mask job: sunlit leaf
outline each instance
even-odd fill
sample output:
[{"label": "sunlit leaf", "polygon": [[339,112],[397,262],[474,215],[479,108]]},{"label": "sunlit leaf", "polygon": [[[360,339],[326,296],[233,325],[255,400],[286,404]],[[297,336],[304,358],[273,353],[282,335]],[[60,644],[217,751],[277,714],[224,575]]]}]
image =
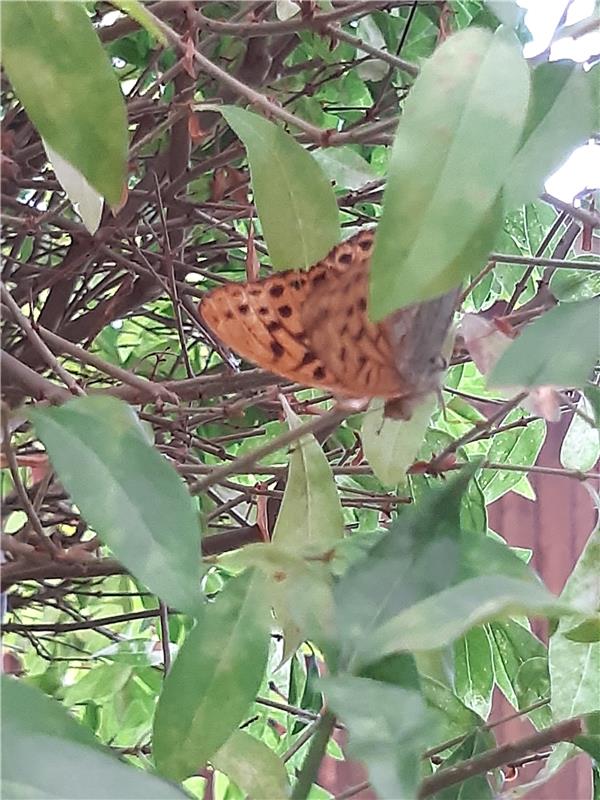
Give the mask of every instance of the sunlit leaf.
[{"label": "sunlit leaf", "polygon": [[279,126],[254,113],[232,106],[224,106],[217,108],[246,146],[255,201],[271,259],[275,268],[296,268],[310,266],[323,257],[341,239],[338,217],[338,209],[333,191],[321,168],[309,153]]},{"label": "sunlit leaf", "polygon": [[86,397],[72,400],[60,407],[37,407],[30,411],[30,417],[60,479],[87,521],[123,564],[137,577],[164,600],[180,610],[195,614],[199,608],[201,568],[199,523],[184,485],[174,470],[150,444],[136,416],[128,406],[111,397]]},{"label": "sunlit leaf", "polygon": [[260,571],[250,570],[230,581],[200,618],[183,645],[165,681],[155,716],[153,744],[155,761],[161,773],[175,780],[181,780],[195,773],[225,743],[242,719],[258,690],[266,666],[270,628],[269,612]]},{"label": "sunlit leaf", "polygon": [[82,174],[92,186],[113,206],[119,203],[125,182],[128,139],[125,106],[117,78],[99,41],[82,3],[22,1],[3,5],[2,34],[3,64],[17,95],[27,111],[28,116],[50,147]]},{"label": "sunlit leaf", "polygon": [[523,333],[516,339],[501,357],[489,377],[489,386],[521,386],[530,387],[548,385],[575,387],[583,385],[600,353],[600,338],[598,334],[600,322],[600,298],[595,298],[578,302],[562,303],[544,314],[524,329]]},{"label": "sunlit leaf", "polygon": [[[371,271],[370,312],[374,319],[380,319],[397,308],[440,295],[457,285],[464,276],[481,268],[469,255],[458,264],[457,258],[482,226],[496,202],[521,136],[525,118],[529,91],[528,69],[513,35],[502,29],[496,33],[472,28],[451,36],[424,66],[406,102],[392,151],[382,217],[378,228]],[[477,170],[467,168],[477,162]]]}]

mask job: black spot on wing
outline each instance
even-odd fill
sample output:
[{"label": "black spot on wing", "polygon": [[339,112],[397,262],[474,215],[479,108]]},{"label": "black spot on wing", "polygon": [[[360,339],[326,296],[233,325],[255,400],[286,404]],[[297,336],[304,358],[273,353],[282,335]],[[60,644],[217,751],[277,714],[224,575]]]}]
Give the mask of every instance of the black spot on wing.
[{"label": "black spot on wing", "polygon": [[276,359],[280,358],[285,352],[284,347],[277,341],[271,341],[270,345],[273,355]]}]

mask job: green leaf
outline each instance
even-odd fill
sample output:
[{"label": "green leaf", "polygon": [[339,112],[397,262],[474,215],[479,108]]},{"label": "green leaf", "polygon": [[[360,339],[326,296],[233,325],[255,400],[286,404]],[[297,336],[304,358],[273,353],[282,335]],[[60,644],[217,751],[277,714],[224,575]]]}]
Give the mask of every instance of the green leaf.
[{"label": "green leaf", "polygon": [[273,543],[253,543],[236,553],[220,559],[220,563],[227,565],[253,566],[261,570],[266,579],[265,588],[269,601],[275,609],[277,620],[292,644],[285,643],[284,662],[296,645],[308,637],[328,656],[327,660],[330,668],[335,657],[331,648],[335,638],[335,631],[331,579],[323,563],[318,560],[307,560]]},{"label": "green leaf", "polygon": [[588,753],[596,762],[600,762],[600,712],[593,712],[584,716],[586,733],[574,739],[574,743],[581,749]]},{"label": "green leaf", "polygon": [[591,643],[600,641],[600,617],[596,616],[585,620],[564,633],[565,638],[577,642]]},{"label": "green leaf", "polygon": [[289,783],[286,769],[282,761],[266,744],[241,730],[236,730],[211,759],[213,766],[228,776],[246,795],[263,800],[279,800],[289,795]]},{"label": "green leaf", "polygon": [[199,609],[201,569],[199,524],[184,484],[170,465],[148,442],[137,418],[129,406],[111,397],[85,397],[73,400],[60,407],[35,408],[30,411],[30,417],[60,479],[87,521],[123,564],[139,579],[166,602],[178,609],[194,615]]},{"label": "green leaf", "polygon": [[454,738],[462,734],[468,734],[482,727],[483,719],[475,712],[466,706],[456,694],[445,684],[426,675],[421,677],[421,681],[423,694],[429,706],[435,710],[437,719],[437,731],[429,738],[428,746],[437,746],[441,743]]},{"label": "green leaf", "polygon": [[[322,449],[314,436],[310,435],[301,438],[295,445],[290,457],[288,478],[272,538],[274,543],[298,554],[320,555],[331,549],[344,537],[344,524],[342,508],[331,467]],[[302,421],[287,407],[286,416],[291,429],[297,428]]]},{"label": "green leaf", "polygon": [[369,163],[362,156],[349,146],[314,150],[312,154],[317,162],[318,162],[329,179],[335,182],[337,186],[356,191],[371,182],[377,179],[377,175]]},{"label": "green leaf", "polygon": [[[491,463],[497,463],[524,467],[534,465],[545,440],[546,430],[546,424],[544,420],[536,420],[521,428],[515,428],[495,435],[487,455],[487,460]],[[486,469],[478,479],[488,504],[497,499],[516,486],[522,479],[523,473],[516,471],[496,469]],[[505,419],[506,423],[510,423],[524,415],[519,411],[514,411]]]},{"label": "green leaf", "polygon": [[[564,302],[568,302],[587,299],[600,295],[600,260],[598,260],[598,271],[586,271],[579,269],[557,269],[552,276],[549,287],[554,297],[559,301]],[[573,259],[573,263],[576,265],[578,259]]]},{"label": "green leaf", "polygon": [[126,111],[118,80],[100,43],[82,3],[22,1],[3,5],[2,34],[3,63],[12,84],[29,117],[45,141],[84,176],[113,206],[119,204],[125,183],[128,142]]},{"label": "green leaf", "polygon": [[71,706],[88,701],[91,697],[96,702],[107,697],[115,696],[125,685],[133,675],[133,667],[119,663],[98,664],[84,673],[81,679],[66,687],[63,698],[64,705]]},{"label": "green leaf", "polygon": [[593,108],[590,87],[581,66],[570,61],[556,61],[541,64],[533,71],[529,109],[521,146],[514,158],[507,178],[504,196],[507,210],[534,200],[543,189],[545,179],[560,165],[576,146],[583,143],[593,133]]},{"label": "green leaf", "polygon": [[253,113],[234,106],[224,106],[216,108],[246,146],[250,168],[254,198],[271,259],[275,268],[298,268],[310,266],[324,257],[340,239],[340,231],[337,204],[333,190],[318,164],[308,151],[277,125]]},{"label": "green leaf", "polygon": [[[597,425],[591,426],[580,414],[574,413],[561,445],[560,454],[560,463],[567,469],[587,471],[592,469],[600,457],[600,431]],[[582,394],[577,404],[577,410],[593,419],[593,408]]]},{"label": "green leaf", "polygon": [[195,773],[227,740],[246,713],[260,686],[267,660],[270,628],[269,613],[264,593],[262,576],[258,571],[250,570],[229,582],[199,620],[182,647],[165,681],[154,719],[154,758],[161,773],[175,780],[181,780]]},{"label": "green leaf", "polygon": [[558,601],[542,586],[534,583],[500,575],[487,575],[466,580],[426,599],[401,612],[365,638],[360,655],[363,660],[373,661],[395,652],[437,649],[450,644],[473,627],[494,619],[517,614],[553,617],[570,612],[569,606]]},{"label": "green leaf", "polygon": [[[366,641],[376,628],[404,609],[452,584],[458,578],[460,566],[460,507],[463,494],[471,473],[466,473],[451,481],[443,488],[429,493],[417,507],[404,510],[383,539],[371,549],[365,557],[351,565],[337,585],[334,593],[340,637],[345,641],[345,653],[349,660],[358,649],[366,654]],[[363,663],[369,663],[379,659],[375,658]]]},{"label": "green leaf", "polygon": [[[570,640],[566,634],[572,630],[576,616],[568,616],[560,620],[557,629],[551,637],[548,650],[551,691],[551,713],[554,722],[600,710],[600,697],[598,691],[598,676],[600,672],[600,642],[580,642]],[[561,601],[579,606],[582,611],[592,611],[600,608],[600,586],[598,579],[600,568],[600,529],[592,534],[561,594]],[[577,755],[579,751],[571,743],[559,743],[554,749],[544,768],[536,777],[536,784],[546,782],[568,759]]]},{"label": "green leaf", "polygon": [[158,40],[162,44],[168,46],[168,40],[157,23],[155,18],[139,0],[114,0],[111,4],[125,13],[141,25],[144,29]]},{"label": "green leaf", "polygon": [[[519,710],[548,697],[550,693],[547,651],[543,643],[525,627],[514,620],[504,620],[491,623],[488,627],[488,633],[491,644],[497,684],[507,699],[515,709]],[[530,718],[538,729],[551,724],[549,708],[545,706],[530,713]]]},{"label": "green leaf", "polygon": [[584,388],[584,393],[587,400],[593,416],[599,427],[600,425],[600,387],[588,384]]},{"label": "green leaf", "polygon": [[409,421],[384,418],[385,401],[378,399],[373,400],[364,416],[361,432],[361,440],[365,456],[374,473],[384,485],[393,486],[404,482],[408,468],[414,461],[423,442],[424,436],[437,401],[436,395],[431,394],[415,408]]},{"label": "green leaf", "polygon": [[92,187],[81,173],[60,155],[47,143],[43,142],[50,162],[56,177],[67,194],[71,202],[75,207],[87,230],[93,235],[97,230],[100,224],[104,203],[102,196]]},{"label": "green leaf", "polygon": [[525,13],[524,9],[517,4],[514,0],[485,0],[486,6],[490,9],[500,22],[510,27],[515,28],[519,26],[523,21]]},{"label": "green leaf", "polygon": [[[378,228],[371,268],[370,313],[373,319],[381,319],[399,307],[436,297],[456,286],[463,277],[481,268],[481,253],[477,251],[477,262],[465,249],[487,220],[494,207],[520,139],[526,114],[529,88],[528,69],[513,35],[501,29],[495,34],[472,27],[450,37],[424,66],[406,102],[392,151],[382,217]],[[469,169],[464,165],[476,163],[478,169]],[[459,263],[457,257],[464,253],[467,257]],[[496,217],[493,228],[499,229],[499,221]]]},{"label": "green leaf", "polygon": [[484,719],[488,717],[491,707],[492,694],[495,676],[491,648],[487,633],[483,627],[475,627],[454,644],[454,687],[457,694],[465,704]]},{"label": "green leaf", "polygon": [[415,798],[420,775],[420,757],[435,726],[435,715],[427,707],[420,692],[368,679],[344,675],[321,679],[321,683],[329,705],[346,726],[350,735],[347,750],[350,756],[363,762],[367,768],[370,781],[380,797],[411,799]]},{"label": "green leaf", "polygon": [[545,385],[576,387],[584,384],[600,353],[600,338],[597,333],[600,320],[600,298],[595,298],[578,302],[562,303],[544,314],[529,326],[524,331],[508,348],[499,359],[488,379],[488,386],[519,387],[531,387]]},{"label": "green leaf", "polygon": [[98,800],[102,798],[126,798],[132,800],[188,800],[188,796],[179,788],[147,772],[122,763],[111,755],[74,742],[36,733],[5,732],[2,738],[2,797],[6,800]]},{"label": "green leaf", "polygon": [[[549,641],[549,662],[551,685],[551,706],[554,722],[600,709],[600,697],[598,691],[598,676],[600,672],[600,641],[584,642],[574,641],[565,635],[573,630],[573,617],[567,617],[559,622],[558,628]],[[564,602],[584,606],[591,611],[600,609],[600,583],[597,578],[600,571],[600,528],[590,538],[566,584],[560,597]]]},{"label": "green leaf", "polygon": [[1,675],[2,703],[1,712],[3,735],[2,739],[4,743],[14,735],[19,734],[25,737],[35,734],[42,734],[59,739],[66,739],[79,744],[94,747],[101,747],[100,742],[86,726],[82,725],[59,703],[23,681]]}]

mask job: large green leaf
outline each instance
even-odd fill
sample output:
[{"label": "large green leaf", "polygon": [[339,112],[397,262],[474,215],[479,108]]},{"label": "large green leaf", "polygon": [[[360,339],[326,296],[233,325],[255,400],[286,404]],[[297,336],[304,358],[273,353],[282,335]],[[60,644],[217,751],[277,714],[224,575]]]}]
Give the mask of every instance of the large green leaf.
[{"label": "large green leaf", "polygon": [[1,714],[4,743],[14,734],[21,734],[25,737],[32,734],[41,734],[62,739],[67,739],[73,742],[94,747],[101,747],[100,743],[88,728],[80,723],[58,702],[23,681],[1,676],[1,689],[2,695]]},{"label": "large green leaf", "polygon": [[438,649],[449,644],[475,626],[491,620],[517,614],[554,617],[567,613],[571,610],[568,605],[559,601],[540,584],[501,575],[486,575],[466,580],[411,606],[388,621],[364,639],[359,656],[360,660],[375,660],[395,652]]},{"label": "large green leaf", "polygon": [[502,355],[489,376],[489,386],[518,387],[533,387],[547,384],[568,387],[578,387],[584,384],[600,353],[600,297],[576,302],[562,303],[544,314],[524,330]]},{"label": "large green leaf", "polygon": [[335,588],[335,600],[339,633],[345,644],[344,650],[347,658],[351,660],[355,650],[362,647],[365,638],[376,628],[402,610],[450,585],[458,579],[460,568],[460,504],[470,473],[457,477],[441,490],[429,493],[417,507],[404,510],[386,535],[360,560],[351,565]]},{"label": "large green leaf", "polygon": [[320,166],[307,151],[279,126],[249,111],[233,106],[218,107],[228,123],[245,145],[249,161],[255,202],[272,262],[276,268],[298,268],[310,266],[325,256],[332,246],[340,241],[340,232],[337,203],[332,189]]},{"label": "large green leaf", "polygon": [[482,29],[472,28],[451,36],[424,66],[406,102],[392,151],[383,212],[377,234],[371,270],[370,312],[373,319],[380,319],[399,307],[441,295],[459,283],[461,278],[482,267],[469,256],[458,263],[457,257],[481,227],[495,205],[521,136],[526,115],[529,89],[528,69],[513,34],[501,29],[495,35]]},{"label": "large green leaf", "polygon": [[514,158],[507,178],[504,196],[507,210],[529,202],[537,197],[543,189],[544,181],[566,158],[577,145],[583,143],[593,133],[593,110],[591,88],[581,66],[570,61],[561,61],[541,64],[533,71],[529,109],[521,146]]},{"label": "large green leaf", "polygon": [[264,580],[260,572],[252,569],[231,580],[201,617],[183,645],[165,681],[154,719],[154,757],[159,770],[168,777],[181,780],[195,773],[226,741],[242,720],[260,686],[267,660],[270,628],[269,611],[263,586]]},{"label": "large green leaf", "polygon": [[2,60],[11,82],[30,119],[46,142],[74,167],[114,206],[120,201],[125,183],[128,141],[126,111],[118,80],[92,26],[84,5],[78,2],[35,2],[31,0],[4,3],[2,9]]},{"label": "large green leaf", "polygon": [[5,728],[2,739],[2,797],[6,800],[105,800],[109,798],[126,798],[130,800],[185,800],[189,797],[179,788],[149,773],[123,763],[111,755],[74,742],[37,733],[25,734],[20,731],[9,732]]},{"label": "large green leaf", "polygon": [[201,571],[199,523],[184,485],[174,470],[148,442],[137,418],[129,406],[110,397],[86,397],[72,400],[60,407],[35,408],[30,411],[30,417],[60,479],[87,521],[123,564],[139,579],[166,602],[182,611],[195,614],[199,608]]},{"label": "large green leaf", "polygon": [[281,759],[263,742],[258,740],[244,731],[237,729],[211,759],[212,765],[227,775],[249,797],[265,800],[281,800],[289,795],[289,783],[286,769]]},{"label": "large green leaf", "polygon": [[329,705],[346,726],[349,734],[348,752],[352,757],[363,761],[368,771],[370,781],[380,797],[408,800],[415,798],[420,775],[420,757],[435,727],[436,716],[427,706],[419,691],[392,685],[369,679],[343,675],[339,675],[320,681]]}]

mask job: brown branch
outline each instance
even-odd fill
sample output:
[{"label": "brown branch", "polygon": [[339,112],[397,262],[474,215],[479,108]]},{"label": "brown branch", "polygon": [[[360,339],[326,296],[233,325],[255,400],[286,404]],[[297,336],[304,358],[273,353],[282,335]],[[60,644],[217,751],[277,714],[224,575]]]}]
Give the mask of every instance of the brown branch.
[{"label": "brown branch", "polygon": [[423,780],[418,795],[419,800],[432,796],[444,789],[462,782],[476,775],[483,774],[519,759],[528,754],[535,753],[560,742],[570,742],[585,731],[582,719],[576,718],[560,722],[549,728],[536,732],[513,743],[500,746],[467,760],[450,767],[438,770],[434,775]]},{"label": "brown branch", "polygon": [[568,214],[574,219],[578,220],[591,228],[600,228],[600,213],[582,208],[576,207],[566,202],[547,193],[543,192],[540,197],[543,201]]},{"label": "brown branch", "polygon": [[54,371],[57,376],[61,378],[73,395],[84,395],[85,393],[70,374],[60,365],[54,355],[39,335],[30,321],[21,311],[5,286],[1,285],[0,290],[2,301],[10,312],[14,320],[24,332],[32,345],[39,353],[48,366]]},{"label": "brown branch", "polygon": [[57,556],[57,549],[53,543],[45,533],[43,529],[35,507],[28,495],[24,485],[21,479],[15,454],[11,444],[11,433],[8,422],[8,417],[4,408],[1,414],[3,441],[2,446],[6,457],[13,482],[17,494],[31,526],[36,534],[36,538],[41,547],[53,558]]},{"label": "brown branch", "polygon": [[0,363],[3,381],[2,392],[12,399],[13,393],[20,400],[20,392],[16,393],[12,390],[17,388],[24,390],[27,395],[35,399],[43,399],[58,403],[65,402],[74,397],[67,389],[50,381],[33,370],[5,351],[0,351]]}]

